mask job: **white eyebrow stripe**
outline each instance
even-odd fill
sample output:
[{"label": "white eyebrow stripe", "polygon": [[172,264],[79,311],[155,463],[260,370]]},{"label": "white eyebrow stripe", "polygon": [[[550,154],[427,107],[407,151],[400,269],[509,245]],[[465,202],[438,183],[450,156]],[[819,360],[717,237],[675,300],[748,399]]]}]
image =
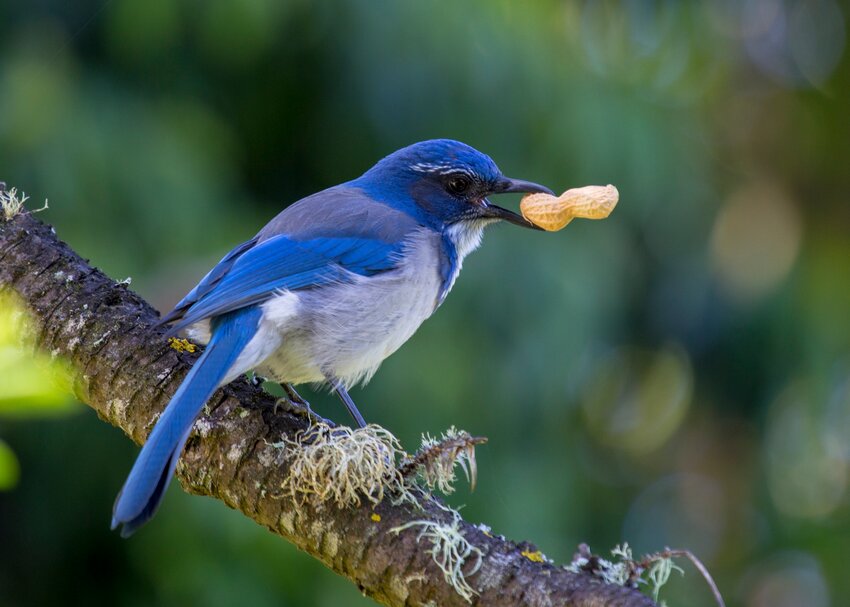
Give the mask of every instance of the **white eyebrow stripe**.
[{"label": "white eyebrow stripe", "polygon": [[453,173],[458,173],[463,174],[471,178],[475,177],[474,173],[465,168],[454,165],[430,163],[417,163],[410,165],[411,170],[421,173],[436,173],[442,175]]}]

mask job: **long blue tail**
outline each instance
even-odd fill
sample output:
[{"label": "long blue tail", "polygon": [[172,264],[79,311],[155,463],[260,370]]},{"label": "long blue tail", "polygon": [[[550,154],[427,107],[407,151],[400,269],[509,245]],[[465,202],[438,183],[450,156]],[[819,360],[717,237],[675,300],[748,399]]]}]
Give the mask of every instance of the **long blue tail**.
[{"label": "long blue tail", "polygon": [[256,332],[262,312],[256,306],[238,310],[218,317],[213,321],[212,336],[208,345],[170,401],[144,445],[122,489],[118,495],[113,509],[112,530],[122,523],[121,536],[127,538],[154,515],[171,480],[177,462],[195,419],[214,391],[224,383],[226,376],[232,376],[232,366]]}]

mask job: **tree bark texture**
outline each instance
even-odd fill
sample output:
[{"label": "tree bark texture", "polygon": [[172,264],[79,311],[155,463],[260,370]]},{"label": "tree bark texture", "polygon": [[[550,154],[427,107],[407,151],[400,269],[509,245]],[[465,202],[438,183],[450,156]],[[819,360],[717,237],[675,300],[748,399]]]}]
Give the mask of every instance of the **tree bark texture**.
[{"label": "tree bark texture", "polygon": [[[374,508],[366,499],[362,506],[342,509],[331,504],[303,505],[297,512],[289,500],[275,495],[286,475],[287,463],[276,443],[306,427],[305,419],[285,411],[274,412],[274,397],[240,379],[215,393],[204,414],[196,423],[176,473],[186,492],[214,497],[291,542],[358,586],[360,591],[386,606],[431,605],[464,607],[469,604],[447,582],[428,551],[428,541],[417,541],[417,526],[396,534],[388,531],[415,520],[427,519],[450,523],[452,515],[432,501],[424,503],[424,512],[408,504],[392,505],[387,499]],[[170,348],[157,324],[158,313],[125,285],[118,284],[93,267],[57,238],[54,229],[25,212],[4,223],[0,218],[0,288],[12,289],[28,304],[34,317],[37,348],[71,361],[77,373],[74,390],[78,398],[96,410],[101,419],[119,428],[141,445],[197,356]],[[653,607],[653,601],[635,590],[604,583],[590,574],[568,572],[564,567],[534,561],[521,553],[529,547],[493,536],[462,520],[460,533],[483,553],[479,570],[467,576],[467,581],[478,593],[470,604],[493,606]]]}]

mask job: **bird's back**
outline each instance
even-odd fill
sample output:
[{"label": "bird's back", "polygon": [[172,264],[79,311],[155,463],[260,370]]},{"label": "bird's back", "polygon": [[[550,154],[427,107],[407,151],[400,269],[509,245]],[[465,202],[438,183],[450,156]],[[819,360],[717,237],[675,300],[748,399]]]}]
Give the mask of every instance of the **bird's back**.
[{"label": "bird's back", "polygon": [[299,241],[342,235],[376,240],[387,243],[401,242],[414,230],[421,226],[413,216],[397,207],[368,195],[361,189],[352,185],[345,184],[327,189],[297,201],[285,209],[265,225],[257,235],[258,242],[282,234]]}]

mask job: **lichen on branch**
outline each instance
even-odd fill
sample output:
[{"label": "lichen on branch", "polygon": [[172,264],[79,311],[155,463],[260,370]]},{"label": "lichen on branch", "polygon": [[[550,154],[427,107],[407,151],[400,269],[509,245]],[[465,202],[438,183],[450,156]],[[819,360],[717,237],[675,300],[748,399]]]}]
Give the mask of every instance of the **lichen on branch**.
[{"label": "lichen on branch", "polygon": [[9,221],[14,217],[19,214],[24,207],[24,204],[28,198],[23,192],[19,194],[16,188],[6,189],[4,183],[0,182],[0,211],[2,211],[2,220]]},{"label": "lichen on branch", "polygon": [[284,436],[281,442],[275,445],[286,450],[289,471],[282,484],[282,496],[291,498],[296,508],[308,501],[316,503],[331,502],[340,508],[360,506],[363,498],[374,505],[379,504],[387,493],[397,498],[407,493],[402,475],[398,469],[396,462],[402,452],[399,442],[390,432],[379,426],[371,424],[363,428],[353,429],[343,426],[331,427],[323,422],[311,426],[291,439]]},{"label": "lichen on branch", "polygon": [[[452,517],[449,523],[430,520],[415,520],[390,529],[390,533],[398,534],[406,530],[416,528],[420,529],[415,539],[419,543],[425,539],[430,545],[427,550],[442,573],[445,581],[467,602],[471,602],[474,596],[480,594],[470,584],[466,576],[472,576],[480,569],[483,555],[482,550],[472,544],[464,535],[460,526],[461,520],[459,513],[451,510]],[[468,570],[464,572],[465,565]]]}]

